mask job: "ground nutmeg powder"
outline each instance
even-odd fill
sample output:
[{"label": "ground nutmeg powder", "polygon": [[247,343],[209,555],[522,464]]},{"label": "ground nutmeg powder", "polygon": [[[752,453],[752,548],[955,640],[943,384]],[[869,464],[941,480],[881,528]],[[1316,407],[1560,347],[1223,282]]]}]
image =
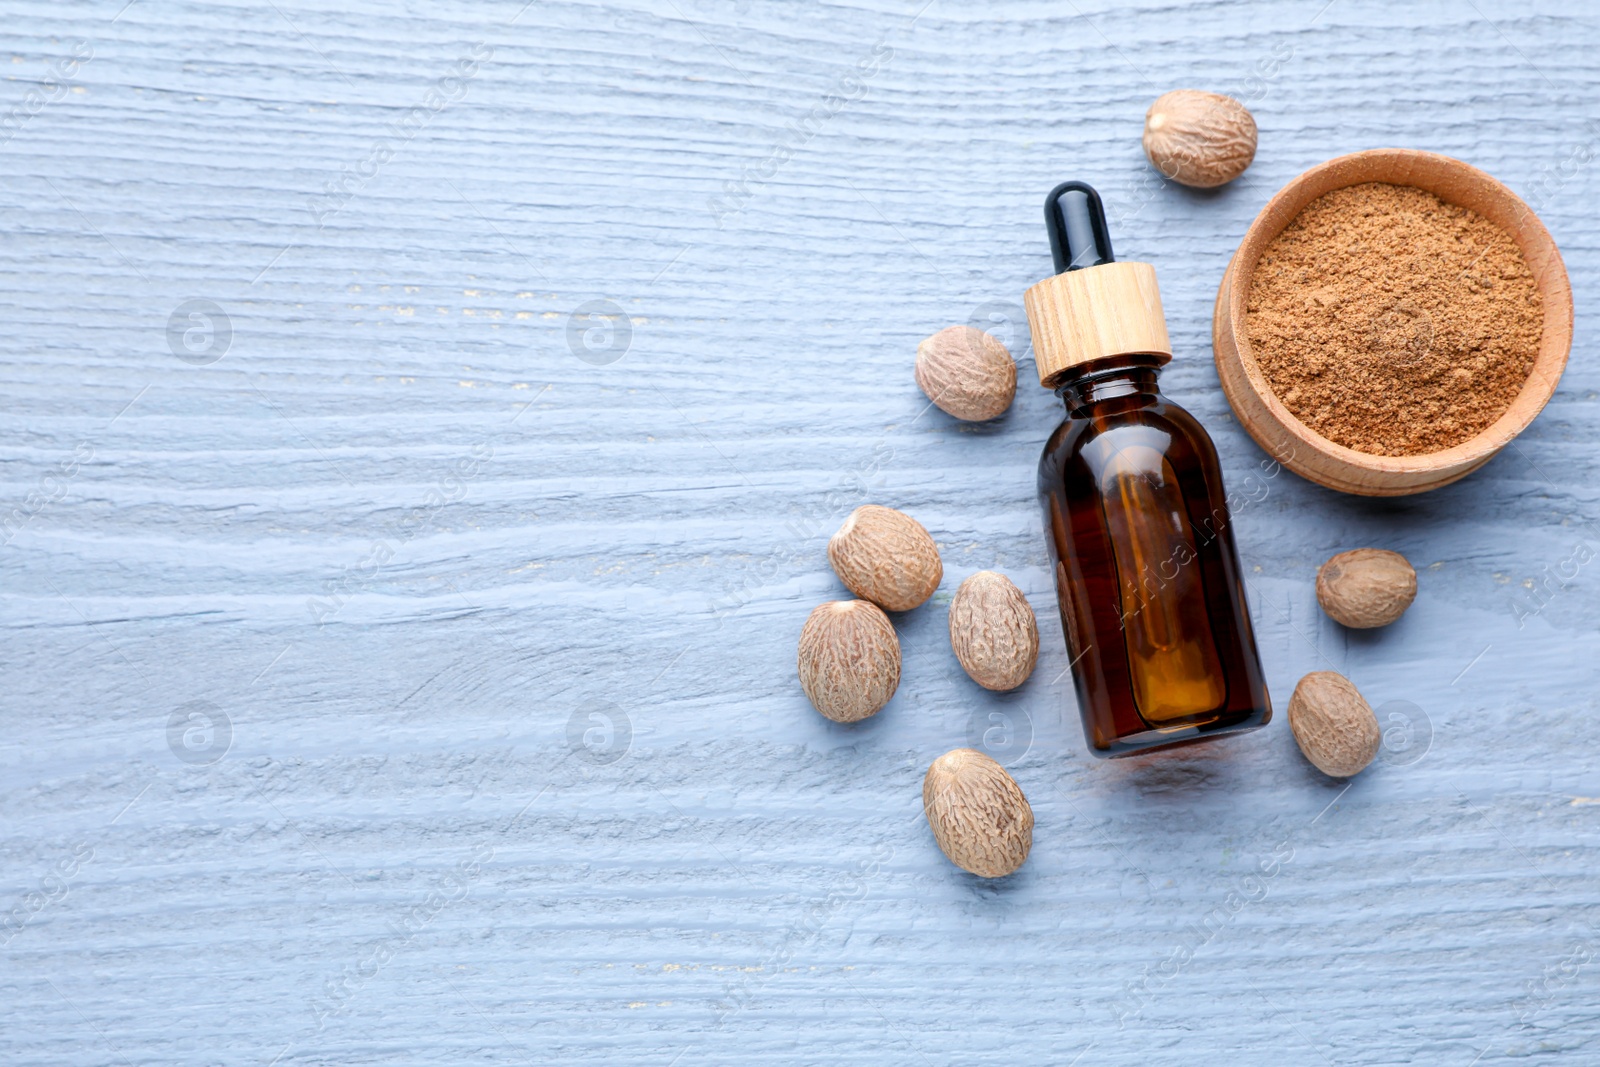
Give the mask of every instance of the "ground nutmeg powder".
[{"label": "ground nutmeg powder", "polygon": [[1544,320],[1533,273],[1509,233],[1481,216],[1415,187],[1368,183],[1331,191],[1310,203],[1264,251],[1255,270],[1247,303],[1246,328],[1252,352],[1278,398],[1303,423],[1331,441],[1368,454],[1399,456],[1432,453],[1462,443],[1492,424],[1514,400],[1533,368]]}]

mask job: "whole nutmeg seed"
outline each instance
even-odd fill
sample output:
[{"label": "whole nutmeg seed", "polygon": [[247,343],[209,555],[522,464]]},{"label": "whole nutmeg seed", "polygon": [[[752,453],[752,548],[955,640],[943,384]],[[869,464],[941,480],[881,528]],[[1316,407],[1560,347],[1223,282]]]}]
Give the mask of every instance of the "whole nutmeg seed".
[{"label": "whole nutmeg seed", "polygon": [[953,325],[942,330],[919,343],[915,364],[915,378],[918,385],[934,404],[950,415],[965,421],[983,421],[1002,415],[1012,403],[1016,388],[1016,365],[1007,348],[988,333],[966,325]]},{"label": "whole nutmeg seed", "polygon": [[1240,175],[1252,162],[1257,146],[1258,128],[1249,111],[1239,101],[1224,95],[1197,90],[1177,90],[1160,96],[1147,112],[1143,140],[1144,149],[1152,164],[1166,177],[1188,186],[1206,188],[1222,185]]},{"label": "whole nutmeg seed", "polygon": [[1352,628],[1373,628],[1387,625],[1397,620],[1413,602],[1417,591],[1417,578],[1414,569],[1402,555],[1388,550],[1364,548],[1340,553],[1330,559],[1319,569],[1316,582],[1317,599],[1324,611],[1337,622]]},{"label": "whole nutmeg seed", "polygon": [[951,604],[949,616],[949,630],[952,647],[959,662],[971,678],[986,689],[1003,692],[1018,687],[1030,676],[1036,665],[1039,645],[1036,617],[1019,588],[1006,577],[994,571],[981,571],[972,575],[961,584]]},{"label": "whole nutmeg seed", "polygon": [[891,699],[898,685],[902,668],[899,641],[887,616],[876,606],[863,600],[827,602],[814,609],[801,631],[798,654],[798,671],[803,689],[817,710],[828,719],[844,723],[856,722],[875,714]]},{"label": "whole nutmeg seed", "polygon": [[939,847],[954,864],[980,877],[999,878],[1020,868],[1031,850],[1034,815],[1020,787],[995,760],[971,748],[961,748],[950,751],[933,762],[924,778],[923,795],[925,814]]},{"label": "whole nutmeg seed", "polygon": [[1298,746],[1309,761],[1326,774],[1335,777],[1351,777],[1368,766],[1379,751],[1382,739],[1379,723],[1371,707],[1350,680],[1335,672],[1319,670],[1303,677],[1291,697],[1288,709],[1289,723]]},{"label": "whole nutmeg seed", "polygon": [[928,600],[942,579],[942,564],[934,540],[920,523],[902,512],[875,504],[856,508],[828,543],[828,558],[843,584],[859,597],[873,602],[888,611],[907,611]]}]

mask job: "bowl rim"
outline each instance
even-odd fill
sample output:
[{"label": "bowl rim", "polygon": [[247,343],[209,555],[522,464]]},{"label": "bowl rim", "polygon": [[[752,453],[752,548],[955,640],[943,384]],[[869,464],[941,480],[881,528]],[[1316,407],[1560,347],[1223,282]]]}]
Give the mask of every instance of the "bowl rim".
[{"label": "bowl rim", "polygon": [[[1377,148],[1339,155],[1307,169],[1283,186],[1257,213],[1227,267],[1229,329],[1236,357],[1250,386],[1271,417],[1300,442],[1350,466],[1375,473],[1424,474],[1446,469],[1467,473],[1488,460],[1531,424],[1554,394],[1570,354],[1573,326],[1571,286],[1559,248],[1535,212],[1509,188],[1482,170],[1454,157],[1419,149]],[[1520,218],[1518,231],[1490,220],[1509,233],[1528,262],[1547,257],[1551,270],[1538,287],[1545,316],[1538,351],[1525,383],[1500,417],[1473,437],[1444,450],[1416,455],[1388,456],[1358,451],[1326,438],[1298,419],[1279,399],[1253,355],[1247,333],[1247,301],[1261,253],[1315,198],[1337,189],[1387,180],[1370,174],[1327,185],[1311,196],[1304,195],[1306,187],[1325,181],[1330,171],[1360,163],[1388,163],[1397,173],[1388,183],[1425,189],[1449,203],[1465,206],[1420,182],[1450,174],[1474,182],[1487,197],[1500,200]],[[1299,205],[1275,228],[1267,225],[1267,220],[1298,199]],[[1550,344],[1550,329],[1561,330],[1558,359]],[[1551,310],[1566,309],[1552,322]]]}]

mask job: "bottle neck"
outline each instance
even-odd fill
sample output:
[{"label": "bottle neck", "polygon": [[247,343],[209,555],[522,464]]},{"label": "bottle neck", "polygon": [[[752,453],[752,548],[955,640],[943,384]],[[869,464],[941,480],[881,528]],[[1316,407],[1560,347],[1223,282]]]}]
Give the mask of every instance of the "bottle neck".
[{"label": "bottle neck", "polygon": [[1055,392],[1062,398],[1070,415],[1081,416],[1115,401],[1118,408],[1143,406],[1159,397],[1157,380],[1160,366],[1166,361],[1162,356],[1130,355],[1098,360],[1070,369],[1055,387]]}]

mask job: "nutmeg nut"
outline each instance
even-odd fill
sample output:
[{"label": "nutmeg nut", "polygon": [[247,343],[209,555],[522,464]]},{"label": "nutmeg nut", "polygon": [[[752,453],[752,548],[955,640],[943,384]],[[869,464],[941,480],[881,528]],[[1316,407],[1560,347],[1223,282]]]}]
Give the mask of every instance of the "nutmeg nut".
[{"label": "nutmeg nut", "polygon": [[924,777],[923,796],[925,815],[939,847],[954,864],[984,878],[1000,878],[1020,868],[1031,850],[1034,817],[1026,797],[1013,778],[993,759],[974,749],[960,747],[934,760]]},{"label": "nutmeg nut", "polygon": [[1176,90],[1160,96],[1147,111],[1143,139],[1144,150],[1153,165],[1166,177],[1192,187],[1207,188],[1222,185],[1241,175],[1252,161],[1257,147],[1258,129],[1252,116],[1241,102],[1224,95],[1197,90]]},{"label": "nutmeg nut", "polygon": [[915,378],[918,385],[934,404],[953,417],[967,421],[984,421],[1002,415],[1012,403],[1016,389],[1016,363],[1007,348],[990,334],[967,325],[952,325],[919,343],[915,364]]},{"label": "nutmeg nut", "polygon": [[865,505],[855,509],[829,541],[827,549],[829,560],[844,585],[858,596],[890,611],[907,611],[925,602],[942,581],[942,564],[934,540],[919,522],[902,512],[878,505]]},{"label": "nutmeg nut", "polygon": [[819,713],[836,722],[851,723],[870,717],[887,704],[897,688],[901,671],[901,653],[897,636],[887,616],[876,605],[860,600],[827,602],[814,609],[801,630],[798,653],[798,671],[802,687]]},{"label": "nutmeg nut", "polygon": [[1035,668],[1039,646],[1036,617],[1021,590],[1005,576],[993,571],[979,571],[963,581],[952,600],[948,620],[951,643],[957,659],[970,677],[984,688],[996,691],[1012,690],[1024,683]]},{"label": "nutmeg nut", "polygon": [[1393,551],[1369,548],[1363,548],[1337,554],[1322,565],[1316,578],[1316,596],[1323,610],[1336,621],[1347,627],[1360,629],[1381,627],[1396,621],[1413,602],[1417,591],[1416,571],[1403,556]]},{"label": "nutmeg nut", "polygon": [[1309,761],[1324,773],[1334,777],[1351,777],[1368,766],[1378,753],[1382,739],[1379,723],[1371,707],[1350,680],[1335,672],[1320,671],[1307,674],[1295,688],[1288,706],[1289,723],[1298,746]]}]

